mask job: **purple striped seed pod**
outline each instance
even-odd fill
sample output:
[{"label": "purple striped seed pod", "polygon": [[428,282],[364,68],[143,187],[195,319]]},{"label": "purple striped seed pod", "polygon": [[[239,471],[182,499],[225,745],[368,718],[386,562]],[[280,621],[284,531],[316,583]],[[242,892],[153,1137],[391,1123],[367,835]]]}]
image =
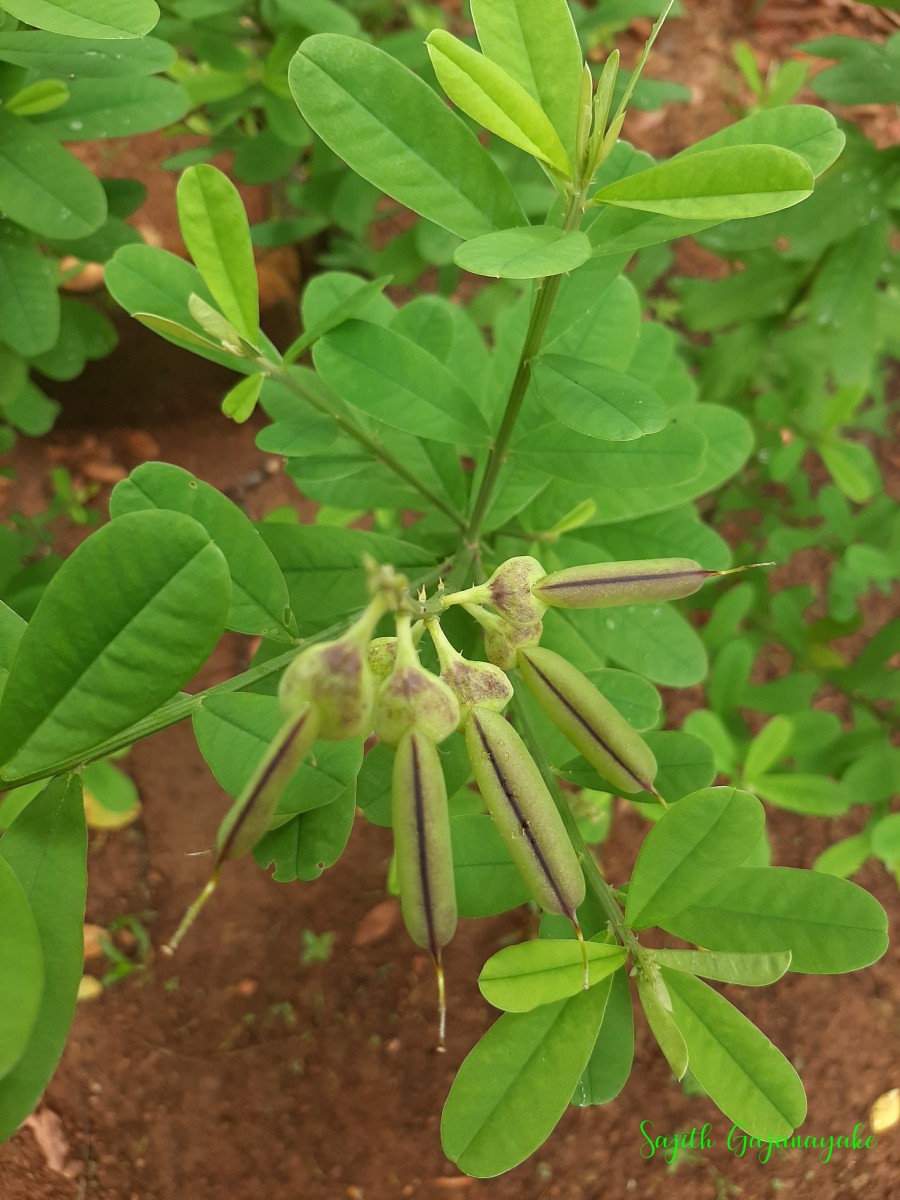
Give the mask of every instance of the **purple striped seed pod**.
[{"label": "purple striped seed pod", "polygon": [[433,742],[419,729],[412,727],[402,736],[396,748],[392,781],[392,821],[401,907],[405,925],[413,941],[430,952],[435,961],[439,963],[441,949],[454,937],[457,921],[457,910],[446,787],[439,753]]},{"label": "purple striped seed pod", "polygon": [[279,800],[285,788],[309,752],[319,733],[319,714],[314,706],[308,704],[301,712],[285,722],[249,781],[220,825],[216,840],[217,850],[214,869],[215,873],[226,862],[240,857],[251,850],[268,830]]},{"label": "purple striped seed pod", "polygon": [[536,901],[545,911],[566,916],[576,924],[575,912],[585,896],[585,883],[579,862],[562,819],[538,769],[521,738],[501,714],[488,709],[474,708],[466,722],[465,733],[468,752],[474,775],[484,801],[519,871]]},{"label": "purple striped seed pod", "polygon": [[594,564],[564,569],[547,575],[534,583],[532,593],[549,606],[574,609],[608,607],[646,603],[656,603],[688,596],[698,591],[705,581],[720,572],[706,570],[693,560],[682,558],[668,558]]},{"label": "purple striped seed pod", "polygon": [[543,630],[540,620],[531,625],[515,625],[501,617],[484,609],[480,605],[467,603],[463,606],[478,622],[482,627],[485,652],[490,663],[504,671],[515,667],[517,651],[522,645],[536,645],[540,640]]},{"label": "purple striped seed pod", "polygon": [[645,742],[618,711],[581,672],[561,656],[545,648],[529,647],[519,651],[518,660],[523,680],[543,710],[571,743],[596,770],[615,787],[625,794],[647,791],[656,794],[653,784],[657,769],[655,757]]}]

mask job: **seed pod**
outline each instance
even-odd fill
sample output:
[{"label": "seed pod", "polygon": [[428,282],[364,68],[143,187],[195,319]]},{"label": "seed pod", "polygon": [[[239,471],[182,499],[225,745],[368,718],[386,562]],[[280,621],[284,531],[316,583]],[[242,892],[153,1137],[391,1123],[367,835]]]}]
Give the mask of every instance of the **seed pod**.
[{"label": "seed pod", "polygon": [[470,762],[483,799],[516,865],[538,904],[546,911],[566,916],[574,922],[576,909],[582,903],[585,893],[584,877],[562,819],[537,767],[520,737],[501,714],[477,707],[466,722],[465,733]]},{"label": "seed pod", "polygon": [[478,706],[501,712],[514,695],[514,689],[504,672],[495,665],[466,659],[450,643],[441,629],[439,621],[435,618],[425,622],[437,652],[441,667],[441,678],[453,691],[460,703],[460,729],[474,706]]},{"label": "seed pod", "polygon": [[518,662],[524,681],[544,711],[572,744],[594,768],[618,789],[627,794],[645,790],[657,795],[652,783],[658,766],[651,750],[620,713],[581,672],[556,653],[545,648],[530,647],[519,651]]},{"label": "seed pod", "polygon": [[540,620],[531,625],[515,625],[477,605],[468,603],[463,606],[478,622],[482,627],[485,652],[490,663],[504,670],[509,670],[515,667],[517,663],[516,657],[519,647],[539,644],[543,629]]},{"label": "seed pod", "polygon": [[386,602],[382,596],[376,596],[358,621],[339,639],[310,647],[297,656],[284,672],[279,690],[279,697],[283,711],[290,715],[311,702],[317,707],[320,719],[319,737],[336,741],[367,735],[371,731],[375,681],[368,659],[368,645],[375,627],[385,610]]},{"label": "seed pod", "polygon": [[411,728],[399,739],[394,762],[392,788],[392,817],[398,881],[404,922],[413,941],[428,950],[438,962],[441,950],[453,937],[457,922],[456,898],[446,789],[439,752],[433,742],[419,729]]},{"label": "seed pod", "polygon": [[646,603],[655,603],[689,596],[699,590],[705,581],[720,572],[704,570],[696,561],[683,558],[669,558],[595,564],[564,569],[545,576],[533,585],[533,593],[549,606],[575,609],[607,607]]},{"label": "seed pod", "polygon": [[320,721],[316,707],[308,705],[299,714],[285,722],[243,791],[221,823],[217,836],[216,871],[224,862],[244,856],[268,830],[278,802],[285,788],[307,755],[318,735]]},{"label": "seed pod", "polygon": [[390,745],[397,745],[405,733],[414,726],[422,731],[436,744],[446,739],[458,726],[460,717],[459,704],[453,692],[445,682],[421,666],[411,635],[409,615],[397,614],[397,635],[398,645],[394,669],[378,690],[374,716],[374,730],[380,739]]},{"label": "seed pod", "polygon": [[487,582],[464,591],[445,596],[443,602],[445,607],[455,604],[491,604],[507,622],[517,626],[532,626],[541,620],[547,606],[543,599],[533,594],[533,585],[546,576],[544,569],[537,560],[529,556],[520,556],[508,560],[499,566]]}]

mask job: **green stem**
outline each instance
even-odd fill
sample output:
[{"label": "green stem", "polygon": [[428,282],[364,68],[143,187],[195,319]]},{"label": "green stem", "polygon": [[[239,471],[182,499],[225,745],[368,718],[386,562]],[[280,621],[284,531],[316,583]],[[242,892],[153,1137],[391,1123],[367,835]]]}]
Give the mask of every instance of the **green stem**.
[{"label": "green stem", "polygon": [[[478,543],[489,507],[530,382],[533,361],[539,352],[562,280],[561,274],[543,278],[537,282],[536,295],[517,368],[497,435],[492,446],[471,515],[464,531],[464,538],[471,543]],[[569,232],[578,227],[584,212],[585,194],[583,190],[572,196],[564,221],[564,231]]]},{"label": "green stem", "polygon": [[646,962],[646,952],[625,922],[623,912],[612,889],[603,876],[593,856],[580,831],[566,799],[558,785],[558,781],[541,743],[530,722],[526,711],[517,694],[512,701],[513,714],[520,733],[528,748],[556,805],[580,862],[588,885],[601,905],[616,936],[631,955],[637,965],[643,967]]},{"label": "green stem", "polygon": [[320,412],[334,420],[340,430],[363,446],[369,453],[409,485],[452,521],[458,528],[463,529],[466,523],[464,517],[432,490],[388,451],[377,438],[371,435],[347,417],[334,409],[311,389],[307,387],[286,368],[263,359],[258,360],[264,372]]},{"label": "green stem", "polygon": [[[7,785],[15,788],[82,768],[90,763],[127,748],[135,743],[176,724],[201,708],[206,698],[213,695],[238,692],[282,670],[305,648],[338,636],[354,622],[364,610],[359,611],[308,638],[301,639],[288,651],[210,688],[194,694],[181,694],[140,721],[77,756],[72,756],[13,780],[6,779],[0,773],[0,785]],[[446,564],[421,577],[411,589],[434,582]]]}]

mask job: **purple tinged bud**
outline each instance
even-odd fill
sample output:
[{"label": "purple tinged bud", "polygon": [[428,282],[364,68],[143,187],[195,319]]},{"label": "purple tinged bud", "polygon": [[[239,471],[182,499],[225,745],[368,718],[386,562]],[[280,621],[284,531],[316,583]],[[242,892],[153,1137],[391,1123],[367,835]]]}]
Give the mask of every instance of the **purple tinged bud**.
[{"label": "purple tinged bud", "polygon": [[378,737],[389,745],[396,746],[407,731],[414,727],[421,730],[437,745],[458,728],[460,717],[459,703],[451,688],[439,678],[420,665],[410,629],[410,617],[406,614],[397,614],[397,636],[398,646],[393,670],[379,688],[375,704],[374,729]]},{"label": "purple tinged bud", "polygon": [[514,689],[504,672],[493,664],[469,660],[462,656],[447,639],[436,618],[427,622],[427,627],[437,652],[441,667],[441,678],[453,691],[459,703],[461,715],[460,729],[474,706],[500,712],[514,696]]}]

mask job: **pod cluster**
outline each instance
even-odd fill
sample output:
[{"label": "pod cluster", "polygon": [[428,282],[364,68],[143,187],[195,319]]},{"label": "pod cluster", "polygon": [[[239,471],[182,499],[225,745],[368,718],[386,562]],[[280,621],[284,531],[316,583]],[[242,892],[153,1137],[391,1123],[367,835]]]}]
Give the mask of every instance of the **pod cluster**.
[{"label": "pod cluster", "polygon": [[[546,781],[518,732],[502,713],[515,693],[507,672],[515,671],[538,705],[575,748],[618,792],[655,794],[656,763],[652,751],[618,711],[571,662],[539,644],[547,610],[654,603],[690,595],[716,572],[683,558],[592,564],[547,573],[536,559],[524,555],[504,562],[484,584],[416,604],[410,600],[405,579],[382,567],[370,579],[372,602],[342,637],[303,649],[284,672],[278,694],[285,722],[219,829],[212,879],[169,946],[173,948],[214,886],[223,863],[247,853],[269,828],[282,792],[319,738],[334,741],[374,735],[394,749],[392,808],[396,871],[404,921],[412,940],[431,954],[438,973],[443,1030],[443,978],[440,954],[456,932],[457,914],[449,812],[439,745],[458,729],[464,736],[473,774],[484,803],[535,901],[546,911],[569,917],[580,937],[576,913],[586,894],[582,866]],[[439,620],[442,609],[461,605],[481,627],[487,662],[467,659],[449,642]],[[420,663],[419,646],[426,630],[438,655],[439,675]],[[376,627],[388,612],[395,613],[395,635],[374,638]]]}]

